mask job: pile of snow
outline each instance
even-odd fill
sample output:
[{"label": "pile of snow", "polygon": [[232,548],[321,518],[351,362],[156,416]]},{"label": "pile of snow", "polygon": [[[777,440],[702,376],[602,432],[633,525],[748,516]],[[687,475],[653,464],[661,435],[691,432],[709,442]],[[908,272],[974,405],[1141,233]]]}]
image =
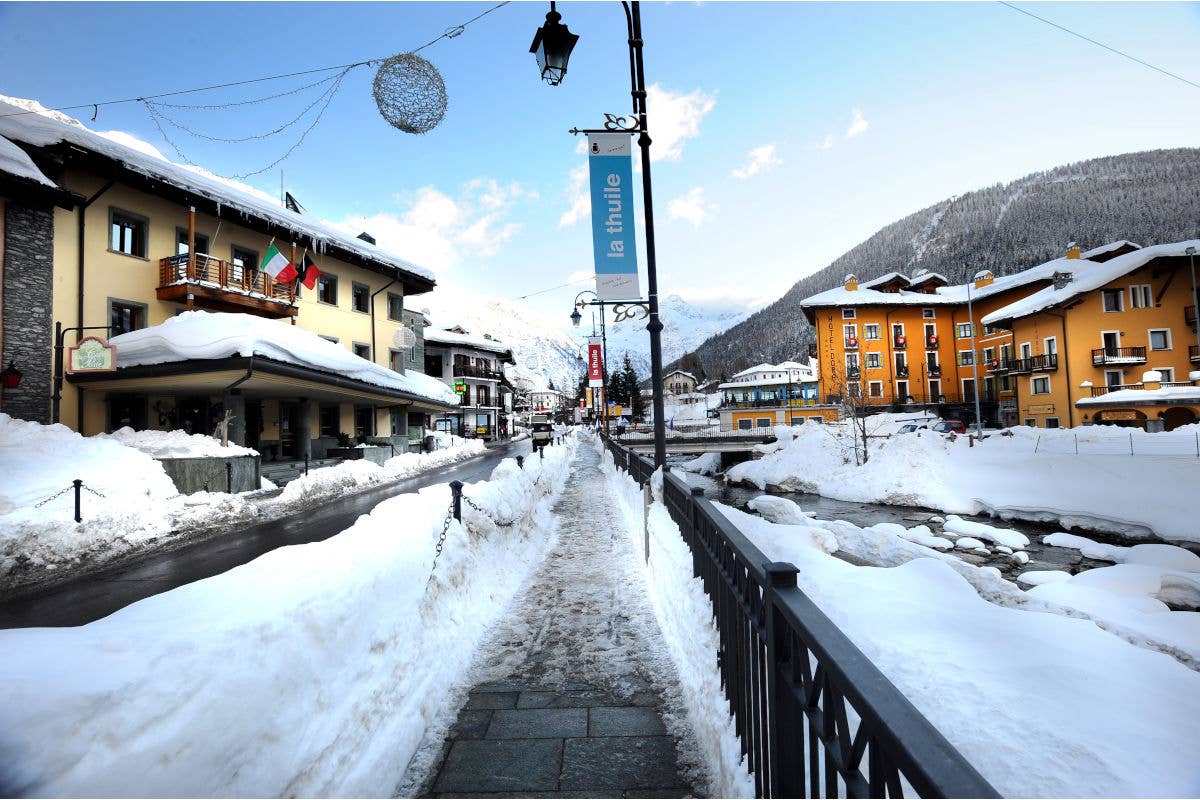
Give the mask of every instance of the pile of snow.
[{"label": "pile of snow", "polygon": [[109,341],[117,348],[117,367],[236,357],[260,356],[403,392],[448,406],[458,406],[458,397],[449,386],[437,379],[418,372],[408,372],[402,375],[358,356],[311,331],[288,323],[247,314],[198,311],[185,311],[160,324],[116,336]]},{"label": "pile of snow", "polygon": [[47,187],[57,188],[56,184],[48,179],[34,163],[24,151],[5,138],[0,137],[0,171],[16,177],[32,181]]},{"label": "pile of snow", "polygon": [[1154,544],[1143,544],[1129,547],[1100,543],[1082,536],[1060,532],[1043,537],[1042,542],[1047,545],[1080,550],[1082,555],[1089,558],[1117,563],[1128,563],[1158,566],[1196,572],[1200,572],[1200,556],[1188,550],[1174,545]]},{"label": "pile of snow", "polygon": [[500,463],[489,481],[467,485],[464,493],[491,514],[519,517],[519,524],[501,529],[477,517],[449,524],[441,557],[435,555],[451,493],[444,485],[388,499],[341,534],[321,542],[281,548],[223,574],[154,596],[82,628],[0,630],[0,794],[51,796],[390,796],[431,720],[443,714],[465,678],[474,649],[543,556],[556,530],[551,509],[567,478],[573,446],[552,448],[521,471],[511,459]]},{"label": "pile of snow", "polygon": [[124,445],[156,458],[217,457],[250,456],[259,454],[255,450],[233,444],[222,445],[219,439],[201,434],[189,434],[182,430],[166,431],[147,430],[136,431],[129,427],[124,427],[110,434],[101,434],[99,438],[110,438]]},{"label": "pile of snow", "polygon": [[[1013,428],[1010,435],[994,435],[971,446],[967,437],[947,437],[923,431],[884,439],[869,439],[867,464],[855,466],[854,440],[846,425],[807,426],[794,427],[777,451],[729,469],[726,480],[788,491],[808,492],[848,501],[924,506],[958,514],[991,514],[1003,519],[1018,518],[1117,532],[1132,537],[1200,541],[1200,528],[1195,524],[1192,503],[1195,486],[1200,485],[1200,460],[1153,455],[1123,456],[1034,452],[1035,447],[1057,437],[1071,438],[1074,432]],[[1128,430],[1086,431],[1091,437],[1121,435],[1128,441]],[[1135,436],[1162,436],[1134,431]]]},{"label": "pile of snow", "polygon": [[919,558],[893,568],[855,566],[830,555],[791,525],[782,525],[718,504],[718,508],[773,561],[790,561],[799,568],[798,585],[824,611],[1003,796],[1195,796],[1200,790],[1200,777],[1189,749],[1178,745],[1200,737],[1200,675],[1170,656],[1135,646],[1085,620],[1042,611],[1043,603],[1008,608],[985,601],[963,577],[935,558]]},{"label": "pile of snow", "polygon": [[680,463],[674,465],[672,467],[685,471],[703,475],[713,476],[721,471],[721,453],[706,453],[696,458]]}]

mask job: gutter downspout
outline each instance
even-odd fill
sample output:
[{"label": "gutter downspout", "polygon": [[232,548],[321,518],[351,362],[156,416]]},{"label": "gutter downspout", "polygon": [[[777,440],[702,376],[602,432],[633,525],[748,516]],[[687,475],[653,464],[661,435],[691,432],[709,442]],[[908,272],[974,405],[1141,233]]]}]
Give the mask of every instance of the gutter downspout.
[{"label": "gutter downspout", "polygon": [[[376,324],[374,307],[374,301],[377,296],[396,282],[395,277],[381,288],[370,295],[369,306],[371,330],[371,347],[372,359],[378,363],[378,357],[376,341]],[[400,360],[401,369],[403,370],[403,357]]]},{"label": "gutter downspout", "polygon": [[1061,321],[1063,337],[1063,344],[1062,353],[1065,357],[1064,362],[1065,374],[1067,382],[1067,394],[1069,427],[1075,427],[1073,415],[1074,407],[1074,402],[1072,398],[1072,394],[1074,385],[1071,380],[1069,361],[1069,343],[1067,337],[1067,329],[1065,315],[1046,310],[1048,314],[1058,317]]},{"label": "gutter downspout", "polygon": [[[86,218],[87,209],[117,182],[109,179],[97,192],[87,199],[79,206],[78,226],[77,287],[77,299],[76,306],[77,326],[83,328],[85,324],[84,319],[85,254],[85,240]],[[77,431],[83,436],[84,409],[83,398],[84,390],[80,387],[76,387],[77,397]]]}]

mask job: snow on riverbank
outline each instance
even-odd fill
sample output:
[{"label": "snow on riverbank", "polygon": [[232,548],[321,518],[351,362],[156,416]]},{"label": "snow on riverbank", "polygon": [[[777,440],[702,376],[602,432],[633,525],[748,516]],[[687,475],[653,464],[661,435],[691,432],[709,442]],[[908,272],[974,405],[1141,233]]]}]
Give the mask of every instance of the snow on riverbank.
[{"label": "snow on riverbank", "polygon": [[[205,492],[181,496],[159,462],[146,452],[191,456],[215,450],[222,454],[254,453],[246,448],[224,448],[210,437],[190,436],[182,432],[135,432],[124,429],[113,434],[84,437],[62,425],[45,426],[0,415],[0,461],[6,470],[0,489],[0,597],[34,586],[45,586],[90,572],[150,549],[168,549],[217,532],[224,532],[262,519],[284,516],[370,485],[403,478],[477,456],[484,451],[481,441],[460,441],[458,446],[423,454],[403,454],[388,460],[383,467],[360,460],[316,470],[292,484],[277,498],[263,498]],[[75,478],[83,480],[82,523],[74,523],[74,488],[39,506],[39,502],[71,486]]]},{"label": "snow on riverbank", "polygon": [[527,461],[523,471],[509,458],[496,467],[491,481],[467,485],[463,493],[501,520],[521,518],[513,528],[472,521],[469,529],[452,521],[427,593],[426,586],[451,495],[444,484],[386,500],[348,530],[323,542],[280,548],[229,572],[146,599],[85,627],[0,630],[0,795],[135,796],[390,796],[431,719],[440,714],[469,667],[474,647],[541,559],[554,534],[553,503],[566,481],[574,443]]},{"label": "snow on riverbank", "polygon": [[[713,777],[712,795],[716,797],[754,797],[754,784],[741,753],[728,703],[724,695],[716,660],[719,644],[710,603],[699,579],[692,577],[692,556],[661,500],[661,484],[659,480],[656,498],[649,515],[649,556],[643,573],[658,622],[681,683],[688,721],[695,732],[701,755]],[[644,553],[643,491],[626,472],[616,469],[610,454],[606,450],[601,458],[607,481],[606,494],[615,500],[624,519],[626,532],[637,550]]]},{"label": "snow on riverbank", "polygon": [[934,555],[889,568],[855,566],[832,556],[814,542],[839,523],[828,523],[812,531],[802,524],[780,525],[717,503],[719,509],[772,560],[793,562],[799,569],[799,585],[995,787],[1003,796],[1046,797],[1196,796],[1200,789],[1200,772],[1189,748],[1179,746],[1200,736],[1200,675],[1167,655],[1137,647],[1085,620],[1036,610],[1045,606],[1035,600],[1023,609],[986,602],[966,580]]},{"label": "snow on riverbank", "polygon": [[[1084,442],[1102,443],[1115,437],[1128,441],[1131,434],[1127,429],[1047,430],[1013,427],[1011,436],[995,434],[971,447],[967,437],[946,437],[926,431],[869,440],[869,462],[858,467],[854,464],[852,440],[847,425],[780,427],[775,432],[784,446],[758,460],[737,465],[727,472],[727,480],[792,491],[810,492],[841,500],[923,506],[957,514],[989,513],[1005,519],[1016,518],[1053,522],[1068,528],[1080,526],[1141,538],[1156,536],[1171,540],[1200,542],[1200,527],[1190,505],[1195,486],[1200,485],[1200,459],[1183,455],[1101,455],[1064,452],[1077,435]],[[1133,438],[1174,436],[1133,431]],[[1180,443],[1193,434],[1184,431]]]},{"label": "snow on riverbank", "polygon": [[705,453],[693,459],[673,465],[673,468],[708,476],[714,476],[721,471],[722,461],[720,453]]}]

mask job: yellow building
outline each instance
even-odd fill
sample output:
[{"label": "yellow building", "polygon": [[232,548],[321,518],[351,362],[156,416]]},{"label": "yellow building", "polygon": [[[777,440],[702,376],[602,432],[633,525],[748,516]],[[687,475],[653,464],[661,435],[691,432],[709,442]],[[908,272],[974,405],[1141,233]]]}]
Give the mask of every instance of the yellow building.
[{"label": "yellow building", "polygon": [[792,361],[786,361],[778,365],[762,364],[743,370],[718,386],[722,393],[722,402],[719,412],[721,430],[751,430],[757,428],[770,428],[776,425],[835,422],[839,419],[839,406],[819,404],[817,369],[816,363],[802,364]]},{"label": "yellow building", "polygon": [[[432,274],[380,249],[368,235],[353,236],[253,191],[140,152],[53,113],[17,114],[23,107],[0,102],[0,150],[35,170],[9,169],[0,180],[0,204],[3,208],[0,355],[23,371],[22,385],[5,394],[5,411],[42,422],[60,421],[88,436],[120,427],[177,428],[208,434],[229,412],[231,437],[261,450],[268,459],[320,456],[343,435],[386,438],[407,449],[410,427],[419,432],[429,414],[456,407],[452,391],[423,375],[409,374],[404,364],[419,363],[420,328],[403,325],[405,296],[429,292],[435,284]],[[116,372],[72,374],[56,364],[55,326],[64,328],[63,343],[70,346],[82,335],[114,336],[160,325],[192,309],[248,315],[275,321],[254,331],[265,341],[260,350],[190,357],[182,345],[168,363],[123,364],[119,338]],[[274,279],[257,268],[272,243],[298,267],[307,254],[322,274],[312,289]],[[305,338],[291,335],[292,326],[314,332],[355,357],[345,369],[330,367],[342,357],[305,363]],[[162,327],[164,339],[180,328]]]},{"label": "yellow building", "polygon": [[[1195,303],[1189,249],[1200,247],[1198,240],[1135,249],[1100,263],[1081,258],[1057,273],[1051,286],[984,316],[983,322],[1012,332],[1016,357],[1004,364],[1016,387],[1020,423],[1033,426],[1054,427],[1098,423],[1140,427],[1149,430],[1168,430],[1200,419],[1200,390],[1189,377],[1200,367],[1200,348],[1197,343]],[[1050,359],[1058,366],[1050,371],[1038,367]]]},{"label": "yellow building", "polygon": [[[977,394],[983,419],[1013,425],[1017,419],[1017,384],[1001,365],[1017,357],[1011,332],[982,321],[991,313],[1052,284],[1054,274],[1085,258],[1103,261],[1137,249],[1136,245],[1122,241],[1082,253],[1072,244],[1065,256],[1009,276],[995,277],[989,270],[980,271],[970,284],[950,285],[943,276],[919,269],[910,277],[895,271],[861,284],[854,275],[847,275],[842,286],[805,298],[800,306],[816,330],[815,354],[820,364],[821,400],[828,405],[848,399],[860,407],[936,407],[943,416],[972,419]],[[1038,368],[1056,370],[1054,359],[1045,359]]]}]

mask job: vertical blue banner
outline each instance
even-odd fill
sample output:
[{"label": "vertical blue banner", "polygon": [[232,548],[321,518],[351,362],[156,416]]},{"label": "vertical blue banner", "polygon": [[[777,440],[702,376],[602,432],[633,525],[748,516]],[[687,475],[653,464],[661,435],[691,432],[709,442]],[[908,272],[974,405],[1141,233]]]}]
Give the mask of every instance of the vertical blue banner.
[{"label": "vertical blue banner", "polygon": [[588,133],[590,191],[596,283],[596,292],[601,300],[632,300],[640,298],[634,220],[631,135],[627,133]]}]

